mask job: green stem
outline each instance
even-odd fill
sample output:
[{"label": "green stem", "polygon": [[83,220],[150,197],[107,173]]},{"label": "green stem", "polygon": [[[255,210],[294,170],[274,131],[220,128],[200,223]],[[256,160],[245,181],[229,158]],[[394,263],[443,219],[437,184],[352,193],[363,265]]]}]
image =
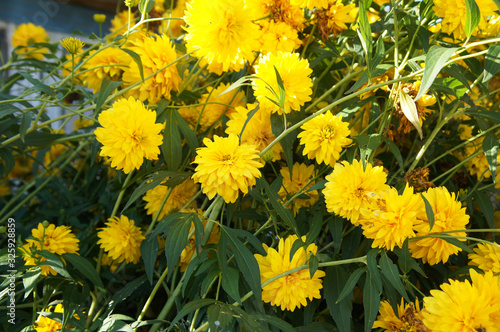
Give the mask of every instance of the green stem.
[{"label": "green stem", "polygon": [[137,321],[142,321],[152,301],[158,290],[162,284],[168,273],[168,268],[165,268],[165,269],[148,298],[141,312]]}]

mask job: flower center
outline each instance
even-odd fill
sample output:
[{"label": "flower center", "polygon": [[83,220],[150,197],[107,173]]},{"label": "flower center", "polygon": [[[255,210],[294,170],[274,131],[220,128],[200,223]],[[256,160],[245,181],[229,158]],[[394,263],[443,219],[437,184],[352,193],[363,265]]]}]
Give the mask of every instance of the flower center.
[{"label": "flower center", "polygon": [[334,129],[331,125],[327,125],[323,128],[322,133],[324,138],[327,139],[333,138],[335,135],[335,127]]},{"label": "flower center", "polygon": [[227,154],[225,155],[223,155],[221,159],[221,161],[226,162],[231,162],[232,160],[231,155]]}]

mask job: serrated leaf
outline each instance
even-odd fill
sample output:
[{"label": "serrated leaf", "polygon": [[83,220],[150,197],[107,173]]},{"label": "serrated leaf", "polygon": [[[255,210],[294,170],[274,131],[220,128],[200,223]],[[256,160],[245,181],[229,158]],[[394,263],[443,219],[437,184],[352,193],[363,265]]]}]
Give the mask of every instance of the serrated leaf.
[{"label": "serrated leaf", "polygon": [[485,59],[484,68],[484,74],[482,82],[484,83],[490,80],[500,69],[500,45],[496,44],[494,45],[490,45],[487,52]]},{"label": "serrated leaf", "polygon": [[379,310],[380,304],[380,289],[376,280],[373,275],[369,273],[366,278],[366,279],[363,291],[363,301],[365,320],[364,331],[369,332],[371,331]]},{"label": "serrated leaf", "polygon": [[482,147],[485,155],[488,162],[489,168],[491,172],[491,176],[494,182],[495,182],[497,167],[497,158],[498,154],[499,142],[497,138],[490,134],[487,134],[483,141]]},{"label": "serrated leaf", "polygon": [[352,289],[347,295],[343,300],[338,300],[341,293],[346,289],[349,278],[347,273],[342,266],[334,266],[326,268],[326,276],[324,279],[324,297],[326,300],[330,313],[336,324],[341,332],[351,332],[352,303],[353,297]]},{"label": "serrated leaf", "polygon": [[481,19],[481,15],[480,10],[475,0],[465,0],[466,10],[465,33],[468,39],[470,37],[479,24]]},{"label": "serrated leaf", "polygon": [[241,305],[241,299],[239,291],[239,272],[233,268],[229,267],[228,268],[226,273],[228,273],[222,277],[222,286],[223,288],[230,297]]},{"label": "serrated leaf", "polygon": [[401,108],[405,116],[408,120],[416,128],[418,133],[419,133],[420,139],[423,139],[423,134],[421,126],[415,101],[402,89],[399,89],[399,99]]},{"label": "serrated leaf", "polygon": [[422,193],[420,194],[424,202],[425,206],[426,214],[429,224],[430,227],[429,232],[433,230],[432,229],[434,225],[435,220],[434,213],[432,207],[430,203]]},{"label": "serrated leaf", "polygon": [[120,81],[112,81],[105,77],[104,77],[102,81],[101,85],[96,101],[95,114],[97,114],[106,101],[106,100],[110,94],[122,84],[122,82]]},{"label": "serrated leaf", "polygon": [[144,261],[144,266],[146,274],[150,283],[153,284],[153,279],[154,269],[158,255],[159,245],[157,235],[153,236],[149,235],[148,238],[143,241],[140,247],[142,260]]},{"label": "serrated leaf", "polygon": [[381,258],[379,261],[381,270],[383,275],[389,280],[391,284],[397,291],[407,302],[411,302],[406,291],[399,275],[398,267],[390,260],[385,251],[381,254]]},{"label": "serrated leaf", "polygon": [[342,291],[338,296],[336,303],[338,303],[346,298],[347,295],[351,294],[359,279],[367,270],[367,268],[365,267],[361,267],[354,271],[349,277],[347,281],[343,287]]},{"label": "serrated leaf", "polygon": [[85,258],[79,255],[75,254],[68,253],[63,256],[65,260],[66,260],[72,265],[81,273],[86,277],[96,286],[104,290],[104,286],[99,275],[96,270],[94,266]]},{"label": "serrated leaf", "polygon": [[209,305],[214,304],[219,304],[220,302],[213,299],[209,299],[206,298],[202,299],[197,299],[182,305],[181,309],[172,321],[168,329],[169,330],[171,330],[180,319],[190,313],[195,311],[196,310]]},{"label": "serrated leaf", "polygon": [[26,133],[29,128],[31,124],[31,118],[30,113],[23,113],[21,120],[20,129],[20,138],[23,143],[25,143],[25,137]]},{"label": "serrated leaf", "polygon": [[[129,49],[125,48],[118,48],[121,50],[125,52],[130,56],[131,56],[133,60],[137,65],[139,70],[140,76],[142,81],[144,81],[144,77],[143,66],[142,61],[139,55],[135,52]],[[154,0],[150,0],[153,2],[154,4]]]},{"label": "serrated leaf", "polygon": [[163,142],[161,146],[162,153],[165,159],[169,171],[176,171],[179,167],[182,160],[182,145],[180,133],[177,124],[177,115],[176,117],[177,110],[171,108],[166,110],[166,124],[163,136]]},{"label": "serrated leaf", "polygon": [[447,48],[435,45],[429,49],[429,51],[426,56],[425,61],[425,65],[423,77],[421,83],[420,89],[415,99],[416,101],[425,94],[431,86],[437,76],[446,63],[450,58],[452,54],[456,52],[459,48]]}]

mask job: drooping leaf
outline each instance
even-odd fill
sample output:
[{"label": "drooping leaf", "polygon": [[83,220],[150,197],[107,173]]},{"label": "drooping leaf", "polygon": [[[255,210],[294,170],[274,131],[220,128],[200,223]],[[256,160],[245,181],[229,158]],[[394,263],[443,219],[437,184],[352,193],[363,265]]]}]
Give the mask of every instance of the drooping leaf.
[{"label": "drooping leaf", "polygon": [[[365,332],[369,332],[371,331],[379,310],[380,304],[380,292],[381,288],[379,288],[377,279],[369,272],[366,278],[364,287],[363,292],[363,301],[365,321],[364,330]],[[377,277],[380,278],[380,276]]]},{"label": "drooping leaf", "polygon": [[349,277],[347,281],[343,287],[342,291],[338,296],[336,302],[338,303],[343,300],[349,295],[351,294],[359,279],[367,270],[367,268],[365,267],[361,267],[354,271]]},{"label": "drooping leaf", "polygon": [[94,266],[85,258],[79,255],[75,254],[68,253],[64,255],[64,259],[68,261],[72,265],[81,273],[86,277],[96,286],[104,290],[104,286],[99,275],[96,270]]},{"label": "drooping leaf", "polygon": [[106,100],[110,94],[122,84],[122,82],[120,81],[112,81],[105,77],[104,77],[102,81],[101,85],[96,101],[95,113],[93,114],[97,114],[100,110],[106,101]]},{"label": "drooping leaf", "polygon": [[401,109],[408,120],[417,130],[421,139],[423,139],[423,134],[421,126],[415,101],[401,88],[399,91],[399,98]]},{"label": "drooping leaf", "polygon": [[167,260],[167,264],[168,272],[167,277],[171,276],[174,270],[175,265],[178,263],[180,256],[186,245],[187,245],[189,232],[193,216],[191,215],[185,218],[181,218],[175,222],[169,230],[166,235],[165,244],[165,252]]},{"label": "drooping leaf", "polygon": [[435,220],[434,213],[432,207],[430,203],[427,199],[422,193],[421,196],[424,202],[425,206],[426,214],[429,224],[430,227],[429,232],[433,230],[432,229],[434,225]]},{"label": "drooping leaf", "polygon": [[37,282],[37,281],[41,274],[41,268],[36,267],[26,271],[23,277],[23,284],[25,293],[24,294],[24,300],[28,297],[33,290]]},{"label": "drooping leaf", "polygon": [[497,160],[499,144],[498,138],[490,134],[487,134],[484,139],[482,145],[484,153],[488,162],[489,168],[491,172],[491,176],[494,182],[495,182],[497,167]]},{"label": "drooping leaf", "polygon": [[[129,49],[125,48],[118,48],[121,50],[125,52],[130,56],[131,56],[133,60],[137,65],[139,70],[140,76],[142,81],[144,81],[144,77],[143,66],[142,61],[139,55],[135,52]],[[149,1],[154,3],[154,0],[151,0]]]},{"label": "drooping leaf", "polygon": [[233,300],[237,302],[241,305],[241,299],[239,291],[239,273],[236,269],[229,267],[228,266],[227,273],[222,279],[222,286],[224,290]]},{"label": "drooping leaf", "polygon": [[292,211],[289,209],[284,208],[276,191],[272,190],[269,185],[265,179],[258,179],[257,181],[263,185],[264,189],[268,196],[271,204],[278,214],[284,221],[286,225],[292,229],[295,234],[299,234],[298,228]]},{"label": "drooping leaf", "polygon": [[153,236],[149,235],[141,244],[141,257],[144,262],[144,266],[146,274],[151,285],[153,282],[153,275],[154,269],[158,255],[159,245],[157,235]]},{"label": "drooping leaf", "polygon": [[411,302],[405,289],[401,279],[399,273],[397,266],[390,260],[385,251],[381,254],[381,258],[379,262],[382,273],[390,282],[392,286],[396,289],[399,294],[404,297],[407,302]]},{"label": "drooping leaf", "polygon": [[49,96],[55,97],[56,94],[54,89],[42,83],[37,79],[32,77],[29,73],[24,72],[20,72],[21,75],[30,82],[34,86],[35,90],[39,91]]}]

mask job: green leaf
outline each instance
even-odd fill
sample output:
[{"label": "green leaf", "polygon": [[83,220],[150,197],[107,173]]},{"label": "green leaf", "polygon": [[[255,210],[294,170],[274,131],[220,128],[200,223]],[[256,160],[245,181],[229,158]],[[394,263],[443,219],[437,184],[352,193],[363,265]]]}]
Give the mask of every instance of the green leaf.
[{"label": "green leaf", "polygon": [[167,117],[165,129],[164,131],[163,142],[161,146],[162,153],[165,159],[169,171],[176,171],[179,167],[182,160],[182,145],[180,133],[177,124],[177,115],[176,117],[177,110],[170,108],[172,109],[167,109],[166,113]]},{"label": "green leaf", "polygon": [[442,234],[444,235],[440,235],[439,237],[449,243],[469,253],[473,253],[473,250],[468,247],[466,242],[462,241],[461,241],[452,235]]},{"label": "green leaf", "polygon": [[381,143],[381,137],[383,137],[379,134],[372,134],[370,135],[361,135],[357,137],[358,139],[359,146],[360,150],[360,157],[364,165],[367,161],[369,161],[371,156],[380,145]]},{"label": "green leaf", "polygon": [[267,315],[257,315],[253,314],[253,318],[257,321],[261,321],[265,323],[267,323],[278,328],[282,331],[289,332],[294,332],[295,330],[292,325],[285,321],[275,316]]},{"label": "green leaf", "polygon": [[37,79],[33,78],[30,74],[24,72],[20,72],[21,75],[31,83],[32,83],[35,89],[36,90],[41,92],[47,95],[55,97],[56,95],[55,90],[50,87],[49,86],[42,83]]},{"label": "green leaf", "polygon": [[97,114],[105,103],[109,95],[123,83],[120,81],[112,81],[105,77],[104,77],[102,81],[101,85],[96,101],[95,114]]},{"label": "green leaf", "polygon": [[178,111],[175,111],[174,114],[175,119],[180,130],[187,143],[190,148],[193,155],[196,155],[196,150],[199,146],[197,138],[194,132],[189,126],[185,120],[179,113]]},{"label": "green leaf", "polygon": [[351,323],[352,307],[353,295],[352,290],[346,294],[347,296],[341,300],[338,300],[340,295],[346,288],[349,278],[347,273],[342,266],[331,266],[326,269],[326,276],[324,279],[324,297],[326,300],[330,313],[336,324],[341,332],[351,332]]},{"label": "green leaf", "polygon": [[31,117],[29,112],[25,113],[23,113],[20,126],[20,137],[22,142],[25,143],[25,137],[26,133],[29,128],[31,124]]},{"label": "green leaf", "polygon": [[[380,304],[380,293],[381,287],[378,286],[378,282],[376,278],[370,272],[366,278],[366,279],[363,291],[363,301],[365,321],[364,330],[365,332],[369,332],[371,331],[379,310]],[[380,277],[377,273],[377,277],[380,278]]]},{"label": "green leaf", "polygon": [[413,100],[417,100],[425,94],[431,86],[437,76],[446,63],[450,58],[452,54],[456,52],[459,48],[447,48],[435,45],[430,48],[430,49],[426,56],[425,61],[425,67],[420,89],[417,95]]},{"label": "green leaf", "polygon": [[257,302],[260,303],[262,300],[261,288],[260,271],[257,261],[250,251],[231,231],[231,229],[220,225],[220,232],[228,235],[226,239],[234,255],[240,271],[253,292]]},{"label": "green leaf", "polygon": [[371,66],[372,56],[372,33],[370,25],[367,14],[367,10],[365,6],[365,0],[360,0],[359,21],[360,33],[358,29],[358,34],[360,37],[361,43],[366,55],[366,59],[369,78],[373,77],[371,72],[372,64]]},{"label": "green leaf", "polygon": [[343,287],[342,291],[338,296],[336,303],[338,303],[346,298],[346,296],[351,295],[352,295],[353,290],[357,283],[360,277],[367,271],[367,267],[361,267],[354,271],[349,277],[349,278]]},{"label": "green leaf", "polygon": [[319,260],[317,256],[313,254],[311,254],[309,260],[309,264],[310,278],[312,279],[319,266]]},{"label": "green leaf", "polygon": [[422,193],[420,194],[424,202],[425,206],[426,214],[429,224],[430,227],[429,232],[433,230],[432,229],[434,225],[435,220],[434,213],[432,207],[429,202],[423,194]]},{"label": "green leaf", "polygon": [[[140,56],[135,52],[129,49],[125,48],[118,48],[121,50],[125,52],[132,57],[133,61],[137,64],[139,70],[140,76],[142,81],[144,81],[143,65]],[[151,1],[154,3],[154,0]]]},{"label": "green leaf", "polygon": [[[130,282],[126,283],[125,287],[115,293],[112,298],[108,305],[105,316],[106,316],[113,312],[117,304],[123,303],[132,293],[136,292],[139,287],[147,281],[146,275],[143,275]],[[92,329],[93,330],[95,329],[93,324]]]},{"label": "green leaf", "polygon": [[398,163],[401,170],[404,171],[404,162],[400,151],[397,145],[386,137],[385,136],[381,136],[382,139],[392,153]]},{"label": "green leaf", "polygon": [[246,76],[242,77],[235,82],[231,84],[228,88],[218,95],[217,97],[219,97],[227,93],[240,87],[240,86],[249,85],[251,84],[245,84],[245,82],[250,81],[255,78],[258,78],[255,76],[249,75],[251,76]]},{"label": "green leaf", "polygon": [[193,218],[192,214],[186,218],[182,218],[176,221],[170,229],[166,235],[165,246],[165,252],[167,260],[167,264],[168,272],[167,277],[171,276],[177,263],[179,259],[181,254],[188,242],[188,237],[191,224]]},{"label": "green leaf", "polygon": [[300,234],[295,220],[293,214],[293,212],[289,209],[284,208],[282,203],[280,202],[280,198],[275,191],[271,189],[269,185],[265,179],[258,179],[257,181],[262,184],[268,197],[271,204],[278,214],[283,220],[288,227],[292,229],[295,234]]},{"label": "green leaf", "polygon": [[241,138],[246,127],[248,123],[255,114],[260,108],[260,107],[258,104],[254,109],[249,112],[248,111],[247,117],[241,130],[240,135],[239,133],[240,142],[241,144]]},{"label": "green leaf", "polygon": [[493,181],[495,182],[497,167],[497,159],[498,153],[499,143],[497,138],[491,134],[487,134],[484,140],[482,145],[484,153],[486,156]]},{"label": "green leaf", "polygon": [[493,229],[495,228],[494,214],[495,210],[493,206],[492,202],[489,196],[483,192],[481,191],[475,191],[474,193],[474,197],[478,205],[479,210],[481,211],[485,218],[490,228]]},{"label": "green leaf", "polygon": [[67,136],[63,134],[55,134],[47,132],[37,131],[33,131],[26,135],[25,138],[24,143],[29,146],[34,146],[38,147],[47,146],[52,142],[55,140]]},{"label": "green leaf", "polygon": [[85,258],[79,255],[75,254],[68,253],[63,256],[65,260],[66,260],[72,265],[81,273],[86,277],[96,286],[104,290],[104,286],[99,275],[93,265]]},{"label": "green leaf", "polygon": [[279,106],[284,113],[285,107],[285,102],[286,94],[282,79],[276,67],[274,66],[276,77],[278,85],[279,94],[278,95],[278,99],[277,101]]},{"label": "green leaf", "polygon": [[25,293],[24,294],[24,300],[28,297],[33,290],[41,273],[41,268],[37,267],[27,270],[23,277],[23,284]]},{"label": "green leaf", "polygon": [[155,2],[155,0],[140,0],[138,7],[140,12],[143,13],[148,13],[153,9]]},{"label": "green leaf", "polygon": [[398,256],[398,264],[400,268],[403,272],[404,274],[408,274],[413,268],[423,276],[426,277],[425,273],[415,260],[411,256],[411,254],[408,247],[408,241],[409,243],[408,237],[403,244],[403,246],[401,249],[397,248],[395,248],[395,252]]},{"label": "green leaf", "polygon": [[207,310],[207,316],[209,324],[209,331],[216,331],[220,328],[222,330],[229,326],[233,319],[231,310],[229,306],[224,303],[219,303],[215,304],[211,304]]},{"label": "green leaf", "polygon": [[168,329],[169,330],[171,330],[180,319],[190,313],[195,311],[196,310],[209,305],[214,304],[222,304],[222,303],[213,299],[210,299],[205,298],[201,299],[197,299],[182,305],[180,310],[176,316],[175,316],[170,325]]},{"label": "green leaf", "polygon": [[397,266],[390,260],[385,251],[383,251],[379,262],[382,273],[390,282],[391,285],[397,290],[400,295],[404,297],[407,302],[411,302],[410,298],[409,298],[407,293],[401,280]]},{"label": "green leaf", "polygon": [[[293,163],[293,152],[292,154],[293,142],[297,136],[297,132],[298,131],[294,130],[284,137],[283,137],[279,143],[276,143],[281,145],[285,155],[285,159],[291,175],[292,175]],[[284,119],[284,114],[280,115],[276,112],[271,114],[271,127],[273,134],[277,137],[286,129],[284,123],[285,117]]]},{"label": "green leaf", "polygon": [[473,32],[477,27],[479,24],[481,19],[481,15],[480,10],[475,0],[465,0],[466,8],[466,12],[465,31],[467,38],[470,38]]},{"label": "green leaf", "polygon": [[496,5],[499,11],[500,9],[500,0],[493,0],[493,1]]},{"label": "green leaf", "polygon": [[372,249],[368,252],[366,260],[367,260],[367,265],[369,274],[374,281],[377,288],[380,292],[382,289],[382,283],[381,281],[379,269],[377,265],[377,260],[376,260],[379,250],[380,249]]},{"label": "green leaf", "polygon": [[223,288],[230,297],[241,305],[242,304],[240,295],[239,290],[239,272],[233,268],[229,267],[228,268],[226,273],[227,274],[223,276],[222,281],[222,286]]},{"label": "green leaf", "polygon": [[146,274],[150,283],[153,284],[153,279],[154,269],[158,255],[159,246],[158,239],[156,235],[149,235],[148,238],[143,241],[141,245],[141,257],[144,262],[144,266]]},{"label": "green leaf", "polygon": [[307,246],[315,241],[318,237],[321,232],[323,224],[323,215],[324,217],[326,211],[323,208],[318,211],[314,211],[314,216],[310,220],[308,224],[309,226],[309,230],[307,234],[306,235],[306,246]]},{"label": "green leaf", "polygon": [[62,289],[63,301],[63,307],[64,307],[62,324],[61,331],[63,331],[66,326],[73,317],[77,309],[81,304],[85,302],[87,294],[80,292],[81,288],[78,284],[74,283],[68,283],[63,285]]},{"label": "green leaf", "polygon": [[122,211],[126,210],[128,207],[140,197],[144,196],[145,193],[150,190],[155,188],[157,186],[167,178],[175,176],[184,175],[188,175],[189,173],[176,172],[166,171],[159,171],[149,175],[133,192]]},{"label": "green leaf", "polygon": [[[368,82],[369,76],[369,74],[367,70],[365,70],[351,88],[343,94],[350,94],[358,89]],[[390,68],[394,67],[394,65],[386,64],[379,64],[371,74],[373,78],[374,77],[382,75],[387,72]]]},{"label": "green leaf", "polygon": [[39,255],[47,259],[43,263],[42,261],[41,265],[47,265],[51,267],[59,274],[64,277],[69,279],[73,279],[69,273],[67,271],[63,261],[62,261],[60,257],[48,251],[44,250],[38,252]]},{"label": "green leaf", "polygon": [[484,76],[482,81],[483,83],[489,81],[500,69],[500,47],[499,43],[494,45],[490,45],[487,52],[485,59],[484,70]]}]

